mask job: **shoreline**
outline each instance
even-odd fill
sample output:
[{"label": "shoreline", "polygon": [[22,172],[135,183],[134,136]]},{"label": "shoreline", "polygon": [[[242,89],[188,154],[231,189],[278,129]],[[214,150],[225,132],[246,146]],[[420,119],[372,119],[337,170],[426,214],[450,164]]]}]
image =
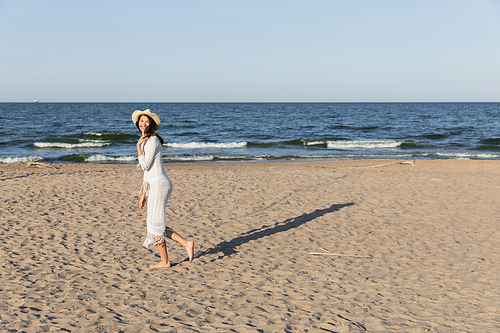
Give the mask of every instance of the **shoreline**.
[{"label": "shoreline", "polygon": [[[438,158],[439,152],[430,157],[414,156],[392,156],[384,155],[368,157],[344,157],[341,155],[337,155],[309,158],[305,156],[301,158],[291,159],[286,158],[256,159],[251,158],[247,159],[227,159],[210,156],[212,159],[197,158],[182,160],[184,159],[172,159],[166,158],[167,154],[163,156],[163,164],[206,163],[256,163],[279,162],[325,162],[348,161],[359,161],[363,160],[374,161],[384,160],[391,161],[409,160],[424,161],[448,160],[483,161],[500,161],[499,154],[479,153],[476,157],[466,153],[446,154]],[[45,159],[41,157],[31,156],[27,157],[11,158],[6,157],[0,158],[0,165],[29,163],[38,162],[57,165],[74,164],[104,165],[109,164],[115,165],[128,164],[137,164],[137,160],[133,160],[133,156],[127,156],[127,160],[119,160],[119,157],[108,157],[105,155],[94,155],[103,157],[103,159],[79,161],[75,160],[69,160],[65,161],[61,160]],[[9,161],[2,161],[2,159],[9,159]]]},{"label": "shoreline", "polygon": [[[423,170],[432,171],[435,165],[441,170],[448,170],[454,172],[460,172],[460,169],[454,169],[453,165],[462,167],[464,172],[468,172],[476,170],[489,171],[494,172],[498,171],[494,164],[500,164],[500,160],[468,159],[340,159],[334,160],[326,159],[324,160],[297,160],[231,161],[224,162],[218,161],[169,162],[163,162],[166,169],[199,168],[232,168],[233,166],[242,167],[246,165],[267,166],[284,166],[288,167],[292,165],[317,167],[326,166],[335,169],[343,169],[348,168],[357,169],[382,167],[385,168],[391,168],[395,166],[418,166],[417,170]],[[137,163],[57,163],[40,161],[40,166],[34,165],[29,165],[34,162],[16,162],[0,164],[0,171],[16,169],[36,170],[81,169],[91,170],[101,168],[106,170],[116,168],[136,168]]]},{"label": "shoreline", "polygon": [[183,248],[173,242],[166,244],[173,267],[163,270],[150,270],[148,265],[157,261],[157,249],[142,247],[147,213],[138,209],[138,195],[143,173],[133,164],[46,163],[56,169],[18,163],[0,164],[0,192],[1,274],[0,323],[5,330],[30,331],[68,330],[73,331],[229,331],[353,331],[439,332],[444,331],[497,331],[500,327],[500,282],[497,275],[500,269],[499,216],[500,162],[490,160],[416,160],[414,164],[393,164],[412,160],[362,160],[164,163],[174,187],[167,208],[167,223],[183,236],[196,242],[195,260],[189,265]]}]

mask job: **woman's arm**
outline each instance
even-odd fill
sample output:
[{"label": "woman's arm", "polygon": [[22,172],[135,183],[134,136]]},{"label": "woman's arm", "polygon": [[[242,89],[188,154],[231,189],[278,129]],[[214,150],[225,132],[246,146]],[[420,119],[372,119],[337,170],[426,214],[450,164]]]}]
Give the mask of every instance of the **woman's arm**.
[{"label": "woman's arm", "polygon": [[153,163],[156,152],[160,143],[158,138],[155,136],[151,136],[146,144],[147,147],[143,153],[140,144],[146,140],[140,139],[137,145],[138,153],[138,159],[140,164],[143,171],[149,171]]}]

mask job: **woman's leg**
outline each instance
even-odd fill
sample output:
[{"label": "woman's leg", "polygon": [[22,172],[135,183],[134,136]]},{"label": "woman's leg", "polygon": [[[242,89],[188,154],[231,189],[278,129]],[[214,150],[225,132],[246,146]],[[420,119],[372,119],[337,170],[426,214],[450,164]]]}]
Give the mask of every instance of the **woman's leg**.
[{"label": "woman's leg", "polygon": [[[154,265],[151,265],[150,268],[170,267],[171,266],[169,260],[166,247],[166,243],[164,239],[162,242],[157,244],[157,248],[159,252],[161,259],[162,260],[158,263]],[[157,237],[153,236],[155,239],[156,241],[156,238]]]},{"label": "woman's leg", "polygon": [[189,260],[189,262],[192,262],[194,257],[194,243],[193,241],[189,241],[185,239],[175,232],[167,228],[166,230],[166,234],[168,238],[173,240],[175,241],[184,247],[188,254]]},{"label": "woman's leg", "polygon": [[156,235],[164,233],[165,223],[165,208],[172,189],[170,181],[158,180],[158,179],[149,183],[150,189],[147,206],[148,206],[148,233],[152,234],[154,240],[161,258],[159,263],[149,266],[152,268],[167,267],[171,267],[168,256],[166,245],[166,239],[162,236],[154,236]]}]

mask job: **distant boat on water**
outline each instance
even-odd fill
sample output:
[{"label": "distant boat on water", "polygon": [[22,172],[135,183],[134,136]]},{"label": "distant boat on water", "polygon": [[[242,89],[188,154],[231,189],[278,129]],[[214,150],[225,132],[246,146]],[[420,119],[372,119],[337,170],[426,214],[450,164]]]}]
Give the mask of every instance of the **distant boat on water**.
[{"label": "distant boat on water", "polygon": [[34,100],[34,103],[38,103],[38,100]]}]

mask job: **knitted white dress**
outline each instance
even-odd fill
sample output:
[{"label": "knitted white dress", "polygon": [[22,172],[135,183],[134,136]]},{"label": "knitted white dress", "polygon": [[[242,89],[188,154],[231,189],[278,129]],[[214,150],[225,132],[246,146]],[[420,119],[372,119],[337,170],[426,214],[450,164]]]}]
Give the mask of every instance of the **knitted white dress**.
[{"label": "knitted white dress", "polygon": [[141,191],[147,190],[147,236],[142,246],[147,247],[152,244],[158,244],[167,241],[166,230],[174,231],[171,228],[166,226],[165,211],[167,202],[172,192],[172,184],[165,171],[162,160],[162,147],[158,137],[152,136],[142,144],[143,155],[139,156],[138,160],[141,167],[144,172],[143,183]]}]

